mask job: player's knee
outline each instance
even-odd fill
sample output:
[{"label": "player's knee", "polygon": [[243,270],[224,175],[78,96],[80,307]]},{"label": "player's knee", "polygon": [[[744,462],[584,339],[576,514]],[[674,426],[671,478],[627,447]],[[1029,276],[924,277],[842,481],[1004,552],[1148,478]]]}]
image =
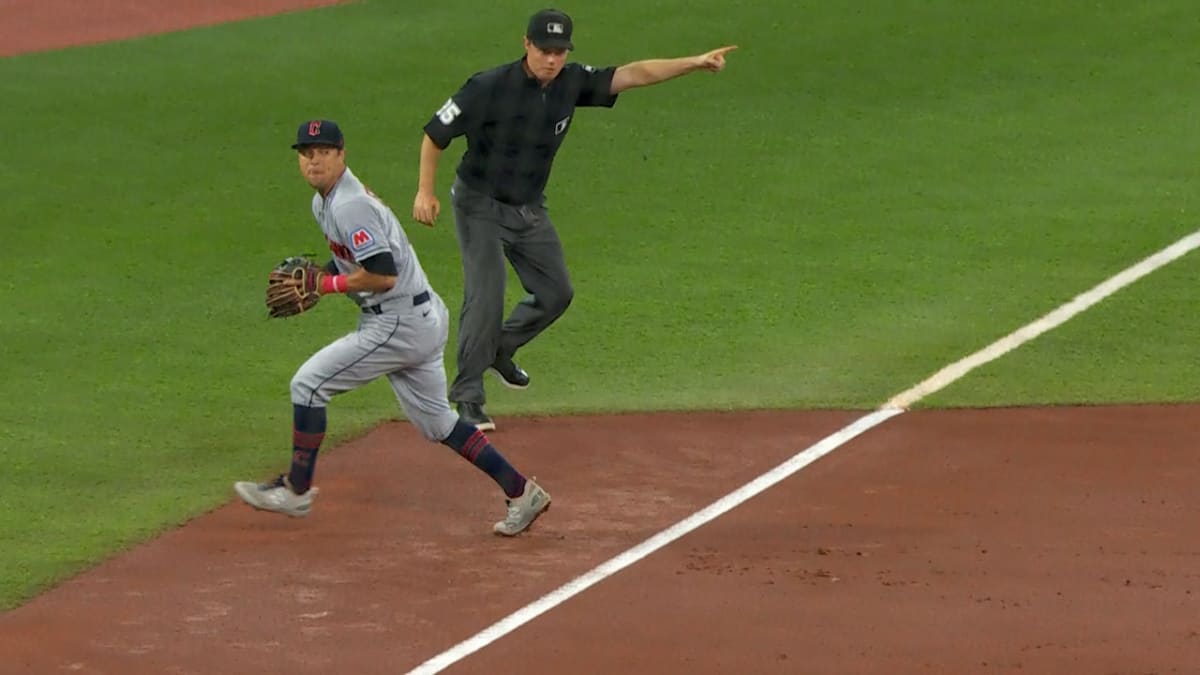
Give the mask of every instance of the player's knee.
[{"label": "player's knee", "polygon": [[438,443],[444,442],[454,430],[458,417],[447,409],[444,413],[435,417],[424,417],[412,420],[420,433],[427,441]]},{"label": "player's knee", "polygon": [[330,398],[327,394],[323,395],[317,383],[302,370],[293,377],[290,384],[290,393],[293,404],[307,406],[317,406],[327,404]]},{"label": "player's knee", "polygon": [[311,387],[307,386],[301,374],[297,373],[292,379],[290,383],[290,391],[292,402],[298,405],[308,405],[308,399],[312,391]]}]

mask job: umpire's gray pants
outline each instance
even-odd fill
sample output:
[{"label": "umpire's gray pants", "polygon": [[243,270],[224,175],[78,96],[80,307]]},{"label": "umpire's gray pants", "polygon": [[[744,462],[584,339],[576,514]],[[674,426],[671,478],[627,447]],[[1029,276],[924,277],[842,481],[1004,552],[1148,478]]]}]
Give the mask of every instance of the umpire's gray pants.
[{"label": "umpire's gray pants", "polygon": [[[464,295],[458,331],[458,374],[449,392],[451,401],[485,403],[483,375],[499,354],[511,355],[543,331],[565,312],[573,297],[561,243],[543,202],[519,206],[502,203],[470,187],[457,177],[450,192],[464,272]],[[507,274],[505,257],[511,264],[528,295],[516,305],[507,319],[503,318]]]}]

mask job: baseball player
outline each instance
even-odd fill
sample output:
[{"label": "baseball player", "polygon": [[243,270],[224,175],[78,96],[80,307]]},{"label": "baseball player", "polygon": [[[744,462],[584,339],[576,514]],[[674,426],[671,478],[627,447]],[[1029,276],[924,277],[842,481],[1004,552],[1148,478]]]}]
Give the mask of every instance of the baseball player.
[{"label": "baseball player", "polygon": [[[599,68],[565,61],[573,47],[573,20],[561,11],[546,8],[529,19],[522,59],[473,75],[426,123],[420,153],[419,187],[414,200],[413,218],[432,227],[441,209],[434,185],[440,156],[455,137],[466,135],[467,145],[450,192],[464,273],[464,293],[458,336],[458,373],[449,393],[463,419],[487,431],[496,427],[484,409],[485,395],[482,376],[489,368],[509,387],[523,389],[530,384],[530,376],[513,361],[516,351],[541,333],[563,314],[574,297],[560,240],[548,214],[543,193],[556,154],[570,128],[576,107],[613,106],[622,91],[665,81],[697,70],[722,71],[729,45],[696,56],[638,61],[618,67]],[[514,269],[528,295],[504,319],[505,258]]]},{"label": "baseball player", "polygon": [[527,528],[551,504],[551,496],[532,479],[528,479],[509,464],[476,426],[460,418],[448,405],[443,356],[449,325],[447,308],[431,286],[394,213],[359,180],[346,165],[343,135],[335,121],[313,120],[300,124],[295,144],[301,173],[315,190],[311,209],[327,240],[334,257],[323,270],[314,265],[313,272],[292,283],[319,294],[344,293],[362,308],[356,330],[321,349],[302,365],[290,383],[294,413],[293,450],[290,471],[267,483],[236,482],[236,494],[255,508],[297,516],[309,514],[316,490],[312,485],[317,456],[326,428],[326,407],[332,396],[359,388],[384,375],[388,379],[405,414],[424,437],[449,446],[489,476],[504,490],[508,507],[506,517],[494,525],[495,534],[514,536]]}]

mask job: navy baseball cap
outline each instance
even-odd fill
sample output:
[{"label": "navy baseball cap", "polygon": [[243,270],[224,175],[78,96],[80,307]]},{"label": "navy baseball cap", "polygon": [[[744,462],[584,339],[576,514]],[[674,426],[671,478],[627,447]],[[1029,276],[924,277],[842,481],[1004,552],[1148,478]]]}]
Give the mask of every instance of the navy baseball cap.
[{"label": "navy baseball cap", "polygon": [[302,123],[298,128],[296,143],[292,145],[292,149],[313,145],[326,145],[340,148],[344,148],[344,137],[336,122],[329,120],[310,120]]},{"label": "navy baseball cap", "polygon": [[565,13],[555,9],[544,9],[535,14],[530,20],[527,30],[526,37],[538,47],[544,49],[562,49],[573,50],[574,46],[571,40],[573,28],[572,19]]}]

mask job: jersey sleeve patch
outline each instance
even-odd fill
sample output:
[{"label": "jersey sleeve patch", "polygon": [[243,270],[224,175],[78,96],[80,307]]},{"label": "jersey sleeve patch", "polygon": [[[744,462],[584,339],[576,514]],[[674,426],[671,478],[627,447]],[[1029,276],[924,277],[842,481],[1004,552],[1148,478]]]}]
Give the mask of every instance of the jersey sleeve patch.
[{"label": "jersey sleeve patch", "polygon": [[365,228],[359,228],[352,233],[350,237],[351,248],[358,253],[368,248],[374,244],[375,240],[369,231]]}]

